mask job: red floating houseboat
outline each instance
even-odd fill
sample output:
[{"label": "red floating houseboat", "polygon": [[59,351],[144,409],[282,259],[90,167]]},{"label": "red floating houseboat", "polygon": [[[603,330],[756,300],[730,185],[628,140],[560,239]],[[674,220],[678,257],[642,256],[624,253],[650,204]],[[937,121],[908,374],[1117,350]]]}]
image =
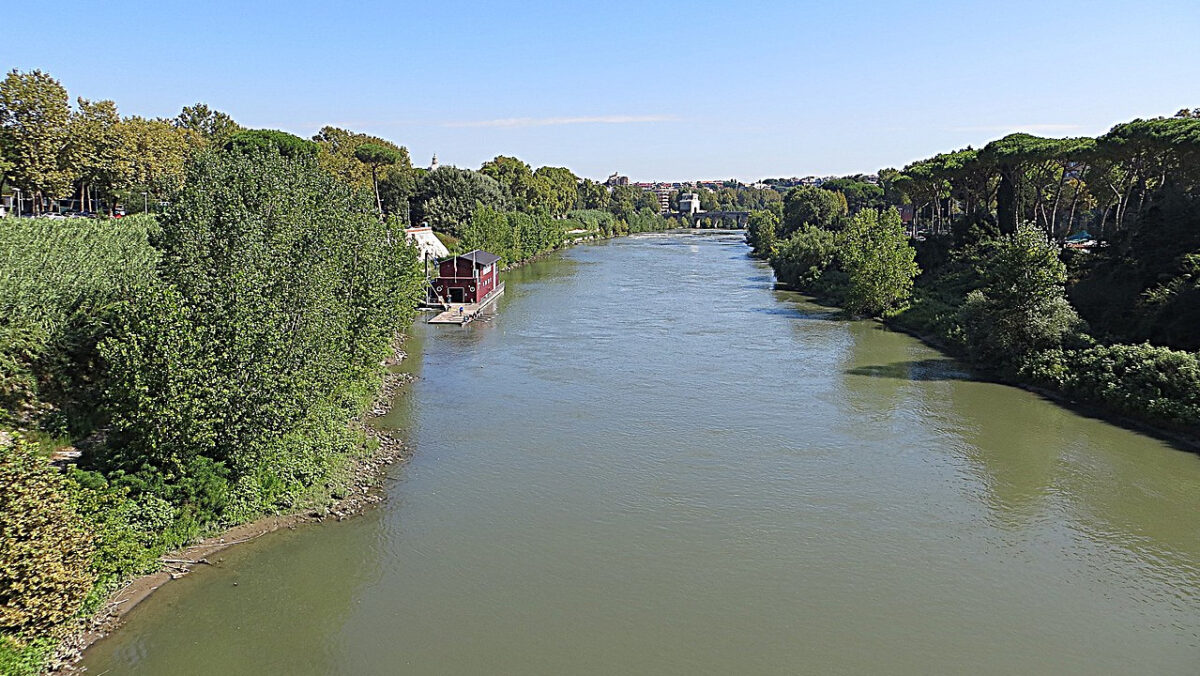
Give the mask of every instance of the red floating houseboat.
[{"label": "red floating houseboat", "polygon": [[432,281],[432,292],[437,296],[436,301],[442,303],[482,303],[499,285],[498,263],[500,258],[493,254],[479,250],[456,256],[440,261],[438,277]]}]

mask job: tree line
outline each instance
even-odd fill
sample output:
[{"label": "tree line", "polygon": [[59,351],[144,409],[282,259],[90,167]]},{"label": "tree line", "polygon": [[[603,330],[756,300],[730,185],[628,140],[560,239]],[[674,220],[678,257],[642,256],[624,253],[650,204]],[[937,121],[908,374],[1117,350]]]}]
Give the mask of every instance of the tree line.
[{"label": "tree line", "polygon": [[[1003,379],[1035,385],[1134,419],[1196,436],[1200,429],[1200,276],[1200,108],[1165,117],[1121,123],[1097,138],[1051,139],[1016,133],[974,149],[943,153],[896,170],[884,169],[873,182],[855,176],[787,190],[781,210],[754,212],[746,236],[756,255],[769,260],[780,282],[921,335],[973,363],[981,371]],[[905,225],[894,209],[905,209],[911,220]]]}]

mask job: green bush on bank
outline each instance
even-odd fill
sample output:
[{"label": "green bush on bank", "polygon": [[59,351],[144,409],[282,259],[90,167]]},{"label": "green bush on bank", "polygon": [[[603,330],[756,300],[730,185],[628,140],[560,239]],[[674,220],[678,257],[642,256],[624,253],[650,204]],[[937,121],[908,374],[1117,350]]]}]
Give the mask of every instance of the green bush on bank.
[{"label": "green bush on bank", "polygon": [[157,279],[140,287],[119,314],[112,335],[99,346],[109,369],[104,399],[110,425],[109,444],[94,460],[97,468],[134,493],[162,497],[174,507],[175,540],[186,540],[207,528],[294,505],[306,488],[326,481],[362,441],[345,426],[377,384],[379,365],[396,333],[410,320],[421,273],[400,229],[379,221],[367,197],[321,171],[313,159],[288,159],[275,153],[201,153],[190,166],[186,186],[174,199],[154,243],[163,256]]},{"label": "green bush on bank", "polygon": [[797,290],[813,294],[825,300],[844,305],[851,312],[878,315],[903,305],[910,296],[912,281],[918,272],[915,262],[915,252],[905,237],[898,213],[894,209],[883,213],[867,208],[844,222],[845,228],[838,232],[806,223],[781,242],[775,242],[770,218],[758,219],[759,226],[753,236],[760,246],[769,246],[771,253],[769,259],[779,281]]},{"label": "green bush on bank", "polygon": [[568,229],[582,229],[592,231],[598,231],[602,237],[611,237],[617,234],[619,219],[609,211],[598,209],[572,210],[566,214],[567,218]]},{"label": "green bush on bank", "polygon": [[1021,374],[1035,383],[1089,401],[1098,402],[1118,412],[1142,419],[1200,430],[1200,355],[1147,344],[1137,345],[1100,345],[1079,349],[1053,349],[1030,355],[1022,366]]},{"label": "green bush on bank", "polygon": [[815,285],[822,276],[836,261],[837,246],[835,233],[810,225],[805,225],[776,247],[769,260],[776,273],[778,281],[798,290],[815,290]]},{"label": "green bush on bank", "polygon": [[516,265],[542,253],[562,246],[565,240],[564,221],[554,219],[544,213],[533,214],[500,211],[487,207],[476,208],[469,223],[462,229],[462,246],[464,250],[482,249],[501,257],[503,265]]},{"label": "green bush on bank", "polygon": [[72,617],[79,611],[92,588],[94,575],[87,565],[93,554],[93,534],[71,501],[72,484],[21,437],[9,438],[0,441],[0,512],[0,635],[8,636],[18,646],[32,639],[55,636],[64,621]]}]

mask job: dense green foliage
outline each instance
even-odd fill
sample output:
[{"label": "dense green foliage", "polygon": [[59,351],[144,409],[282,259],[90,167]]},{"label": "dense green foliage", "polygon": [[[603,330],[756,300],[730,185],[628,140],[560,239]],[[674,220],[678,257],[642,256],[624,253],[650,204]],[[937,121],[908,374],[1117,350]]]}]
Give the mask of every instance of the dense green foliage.
[{"label": "dense green foliage", "polygon": [[230,135],[224,146],[226,150],[234,153],[247,154],[270,152],[292,159],[315,158],[320,150],[315,143],[279,130],[258,129],[238,131]]},{"label": "dense green foliage", "polygon": [[848,284],[843,303],[850,312],[869,315],[880,315],[903,304],[910,297],[913,280],[919,272],[915,259],[915,251],[909,243],[896,210],[891,209],[881,214],[874,209],[864,209],[848,220],[845,231],[841,233],[839,255],[842,269],[847,275]]},{"label": "dense green foliage", "polygon": [[977,361],[1000,366],[1017,361],[1034,352],[1059,347],[1067,336],[1081,329],[1080,320],[1065,296],[1066,268],[1059,258],[1058,249],[1041,231],[1030,225],[1021,225],[1013,234],[980,244],[972,255],[978,262],[979,286],[968,293],[959,311],[967,349]]},{"label": "dense green foliage", "polygon": [[343,424],[372,390],[378,364],[394,335],[408,321],[419,284],[414,256],[401,235],[376,219],[363,196],[321,171],[312,160],[291,161],[269,152],[253,155],[200,155],[155,241],[163,256],[158,282],[143,287],[100,350],[111,368],[106,392],[113,450],[95,460],[108,473],[123,472],[138,490],[164,494],[197,529],[292,504],[304,489],[326,479],[358,442]]},{"label": "dense green foliage", "polygon": [[52,634],[80,609],[92,586],[94,576],[86,564],[93,552],[92,538],[84,520],[71,504],[69,480],[45,462],[21,437],[0,440],[0,516],[0,634],[11,636],[20,641]]},{"label": "dense green foliage", "polygon": [[[817,284],[824,274],[835,263],[837,252],[837,237],[833,232],[810,225],[804,225],[776,248],[772,248],[769,260],[775,271],[778,280],[792,288],[817,292],[828,291],[820,289]],[[764,228],[765,232],[771,231]]]},{"label": "dense green foliage", "polygon": [[502,212],[485,207],[475,211],[470,222],[462,231],[462,245],[465,250],[480,249],[493,253],[501,257],[503,265],[511,265],[523,262],[539,254],[560,247],[565,241],[564,221],[553,219],[543,214],[532,215],[519,212]]},{"label": "dense green foliage", "polygon": [[898,215],[893,208],[883,214],[868,208],[843,221],[844,228],[838,231],[806,223],[767,251],[763,247],[774,242],[770,218],[759,219],[748,235],[760,255],[767,255],[779,281],[792,288],[810,293],[846,307],[850,312],[869,315],[881,315],[903,305],[910,295],[913,279],[918,273],[914,250],[905,235]]},{"label": "dense green foliage", "polygon": [[825,229],[839,230],[847,213],[846,199],[840,194],[811,186],[800,186],[789,191],[784,198],[780,235],[786,237],[806,224]]},{"label": "dense green foliage", "polygon": [[1022,374],[1034,382],[1066,393],[1085,401],[1098,402],[1118,412],[1141,419],[1195,428],[1200,421],[1200,358],[1197,354],[1143,344],[1139,345],[1100,345],[1075,349],[1052,349],[1032,355],[1022,367]]},{"label": "dense green foliage", "polygon": [[415,223],[425,222],[437,230],[444,231],[456,236],[461,236],[464,226],[471,222],[475,210],[480,207],[502,210],[507,204],[502,187],[494,178],[474,171],[443,166],[422,176],[417,183],[413,218]]},{"label": "dense green foliage", "polygon": [[116,221],[83,220],[56,222],[37,219],[0,219],[0,425],[27,425],[35,423],[54,434],[85,435],[91,431],[99,365],[95,346],[112,329],[108,320],[115,306],[151,277],[159,255],[149,244],[148,237],[157,227],[152,219],[132,217]]},{"label": "dense green foliage", "polygon": [[747,224],[747,242],[751,247],[754,255],[761,258],[770,258],[774,253],[778,243],[780,220],[779,216],[771,211],[757,210],[751,212]]}]

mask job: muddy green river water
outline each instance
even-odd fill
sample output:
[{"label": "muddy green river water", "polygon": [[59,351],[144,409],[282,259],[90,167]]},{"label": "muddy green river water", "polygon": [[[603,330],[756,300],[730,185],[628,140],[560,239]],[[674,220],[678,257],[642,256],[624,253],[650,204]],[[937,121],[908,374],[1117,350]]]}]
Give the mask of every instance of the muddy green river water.
[{"label": "muddy green river water", "polygon": [[963,366],[913,339],[773,290],[770,270],[751,260],[739,233],[685,232],[637,236],[574,248],[507,274],[507,292],[493,314],[465,327],[416,326],[406,366],[420,378],[399,396],[385,423],[404,430],[416,457],[390,474],[385,504],[357,519],[277,533],[222,553],[223,562],[172,583],[132,612],[125,628],[90,650],[84,663],[92,674],[986,674],[1200,674],[1200,457],[1140,434],[1075,413],[1021,390],[976,380]]}]

